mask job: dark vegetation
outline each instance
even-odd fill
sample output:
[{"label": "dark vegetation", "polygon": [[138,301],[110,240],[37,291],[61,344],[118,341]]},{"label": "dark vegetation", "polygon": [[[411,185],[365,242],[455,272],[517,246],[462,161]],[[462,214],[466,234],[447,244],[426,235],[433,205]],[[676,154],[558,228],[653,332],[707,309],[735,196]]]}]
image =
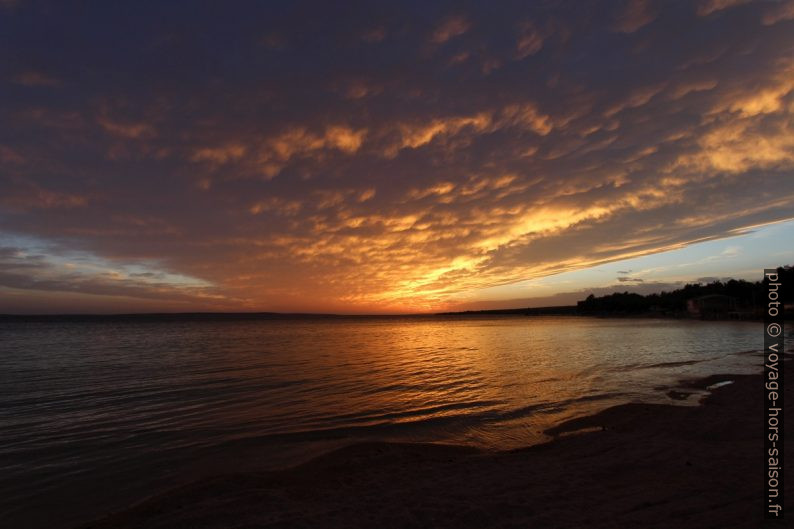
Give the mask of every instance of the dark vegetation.
[{"label": "dark vegetation", "polygon": [[[656,294],[643,295],[635,293],[621,292],[597,297],[592,294],[574,306],[545,307],[471,311],[442,314],[449,315],[497,315],[502,314],[525,315],[583,315],[606,316],[638,315],[680,317],[760,319],[766,306],[768,281],[765,277],[763,280],[752,282],[741,280],[716,281],[705,284],[698,283],[687,284],[681,288]],[[781,304],[794,304],[794,266],[777,267]],[[790,311],[785,317],[792,316]]]},{"label": "dark vegetation", "polygon": [[[672,291],[646,295],[626,292],[596,297],[592,294],[577,304],[577,312],[581,314],[639,314],[644,313],[673,316],[683,316],[691,314],[694,309],[691,304],[706,297],[706,301],[718,306],[721,299],[725,301],[722,307],[726,316],[746,317],[750,318],[761,316],[767,301],[768,282],[766,276],[762,281],[751,282],[743,280],[716,281],[706,284],[687,284],[683,287]],[[794,303],[794,266],[777,267],[778,281],[781,285],[780,294],[782,303]]]}]

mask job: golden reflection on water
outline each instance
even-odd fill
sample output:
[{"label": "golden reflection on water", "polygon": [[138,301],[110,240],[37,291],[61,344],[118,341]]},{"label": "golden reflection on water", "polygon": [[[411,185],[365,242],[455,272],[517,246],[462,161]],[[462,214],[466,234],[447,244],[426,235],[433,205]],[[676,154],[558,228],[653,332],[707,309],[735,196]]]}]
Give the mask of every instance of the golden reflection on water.
[{"label": "golden reflection on water", "polygon": [[[490,449],[513,448],[546,440],[542,431],[560,420],[630,400],[671,402],[662,389],[683,378],[718,372],[754,372],[761,362],[747,351],[763,347],[757,324],[658,320],[604,320],[569,317],[408,317],[229,321],[225,320],[3,324],[0,364],[0,510],[30,513],[52,505],[51,497],[69,497],[63,516],[91,509],[90,501],[122,505],[134,497],[208,473],[285,466],[340,445],[372,440],[466,443]],[[118,484],[111,488],[98,486],[109,481]]]},{"label": "golden reflection on water", "polygon": [[235,405],[220,403],[225,412],[214,420],[230,427],[241,424],[252,425],[246,435],[259,436],[311,434],[332,437],[359,436],[422,441],[468,442],[487,447],[505,448],[543,441],[542,430],[561,419],[632,399],[667,400],[657,387],[674,384],[678,378],[710,372],[718,368],[751,369],[751,359],[727,354],[757,348],[757,336],[750,331],[752,324],[581,319],[577,318],[518,318],[423,318],[298,321],[280,325],[258,322],[241,324],[225,335],[235,346],[226,348],[222,360],[215,355],[206,360],[236,369],[250,398]]}]

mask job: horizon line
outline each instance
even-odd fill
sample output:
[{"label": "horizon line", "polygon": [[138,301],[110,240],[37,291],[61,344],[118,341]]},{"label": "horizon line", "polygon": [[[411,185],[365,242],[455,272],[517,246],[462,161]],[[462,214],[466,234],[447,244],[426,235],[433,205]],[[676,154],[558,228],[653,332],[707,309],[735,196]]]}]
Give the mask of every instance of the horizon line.
[{"label": "horizon line", "polygon": [[129,317],[152,316],[281,316],[341,317],[395,317],[449,315],[479,313],[505,313],[530,310],[535,311],[547,309],[576,308],[576,305],[552,305],[554,306],[509,308],[499,309],[476,309],[460,311],[423,312],[407,313],[348,313],[304,312],[252,311],[192,311],[174,312],[160,311],[156,312],[92,313],[0,313],[0,318],[12,317],[16,318],[33,317]]}]

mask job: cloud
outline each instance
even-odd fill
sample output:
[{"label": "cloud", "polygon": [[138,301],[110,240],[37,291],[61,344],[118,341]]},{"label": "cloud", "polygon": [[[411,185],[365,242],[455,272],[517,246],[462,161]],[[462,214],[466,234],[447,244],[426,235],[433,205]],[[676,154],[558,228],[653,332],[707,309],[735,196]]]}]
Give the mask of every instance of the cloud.
[{"label": "cloud", "polygon": [[16,84],[28,87],[53,87],[58,86],[62,83],[56,78],[41,72],[31,71],[26,71],[13,76],[12,81]]},{"label": "cloud", "polygon": [[652,8],[650,0],[628,0],[625,4],[624,8],[618,16],[615,25],[615,29],[620,32],[627,33],[633,33],[650,23],[656,18],[656,14]]},{"label": "cloud", "polygon": [[542,49],[545,38],[532,22],[524,22],[520,27],[520,34],[517,40],[516,47],[516,58],[520,60],[535,54]]},{"label": "cloud", "polygon": [[113,120],[105,116],[97,117],[97,123],[105,130],[111,134],[126,139],[139,139],[151,137],[155,135],[154,128],[149,124],[141,122],[122,122]]},{"label": "cloud", "polygon": [[[162,271],[132,272],[117,264],[107,262],[89,255],[72,252],[64,252],[57,248],[38,248],[39,251],[55,253],[57,257],[24,247],[0,246],[0,289],[8,294],[17,294],[21,291],[50,294],[59,293],[68,293],[105,298],[122,298],[128,302],[138,299],[138,307],[141,303],[154,302],[173,307],[190,307],[210,301],[217,302],[219,297],[214,295],[211,287],[201,282],[169,274]],[[0,311],[9,310],[0,303]],[[107,312],[110,307],[105,306],[103,312]],[[73,308],[66,312],[74,312]],[[177,281],[183,284],[176,285]]]},{"label": "cloud", "polygon": [[382,41],[386,38],[387,34],[387,30],[383,27],[375,27],[364,31],[361,36],[362,40],[369,43],[377,43]]},{"label": "cloud", "polygon": [[700,16],[707,16],[713,13],[734,7],[749,3],[753,0],[701,0],[697,6],[697,14]]},{"label": "cloud", "polygon": [[[34,182],[22,179],[9,179],[0,185],[3,192],[0,198],[0,204],[4,209],[14,212],[48,209],[58,209],[82,207],[89,203],[89,197],[84,195],[44,188]],[[9,157],[12,163],[22,163],[22,157]]]},{"label": "cloud", "polygon": [[742,248],[738,246],[728,246],[722,251],[720,255],[727,258],[736,257],[742,253]]},{"label": "cloud", "polygon": [[769,26],[776,24],[780,22],[794,19],[794,1],[786,0],[787,1],[782,1],[766,7],[761,19],[763,24]]},{"label": "cloud", "polygon": [[467,32],[471,28],[471,24],[464,16],[452,16],[447,18],[436,28],[431,37],[431,41],[436,44],[442,44]]},{"label": "cloud", "polygon": [[[51,242],[42,255],[66,249],[90,254],[113,270],[141,262],[157,264],[116,279],[86,272],[66,292],[76,296],[122,296],[165,304],[171,294],[180,304],[262,310],[391,311],[443,309],[483,289],[680,247],[734,234],[735,230],[794,217],[794,97],[790,51],[794,37],[784,8],[759,1],[730,9],[726,3],[654,2],[584,2],[514,4],[498,10],[471,4],[463,17],[448,3],[429,9],[415,4],[366,6],[344,18],[331,5],[310,1],[311,9],[263,4],[228,16],[237,29],[232,35],[215,22],[217,14],[204,5],[176,16],[154,2],[140,4],[140,16],[159,24],[142,24],[137,37],[115,43],[113,58],[107,56],[107,31],[130,23],[114,9],[102,6],[70,30],[54,28],[48,47],[25,40],[49,17],[64,15],[66,7],[20,20],[0,41],[18,71],[57,72],[57,90],[9,81],[0,95],[0,119],[12,134],[0,144],[0,217],[3,233]],[[5,288],[39,293],[75,279],[64,271],[26,268],[16,261]],[[186,289],[175,276],[203,281],[199,290]],[[143,274],[160,272],[157,296]],[[628,272],[614,283],[638,284]]]},{"label": "cloud", "polygon": [[0,163],[7,164],[11,164],[15,165],[25,163],[25,158],[19,153],[15,150],[4,145],[0,145]]}]

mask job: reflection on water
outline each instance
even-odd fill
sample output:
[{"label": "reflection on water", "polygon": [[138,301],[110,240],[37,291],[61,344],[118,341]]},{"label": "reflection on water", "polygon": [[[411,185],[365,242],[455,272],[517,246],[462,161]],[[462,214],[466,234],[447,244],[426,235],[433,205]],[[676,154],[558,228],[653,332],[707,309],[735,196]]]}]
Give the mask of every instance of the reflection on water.
[{"label": "reflection on water", "polygon": [[542,431],[559,420],[630,400],[672,402],[663,389],[682,378],[721,372],[754,372],[761,359],[747,352],[763,348],[760,325],[751,323],[592,319],[568,317],[427,318],[364,318],[233,321],[0,323],[0,514],[3,527],[54,527],[79,521],[167,487],[213,472],[284,466],[342,444],[371,439],[466,443],[488,448],[508,448],[545,441]]}]

